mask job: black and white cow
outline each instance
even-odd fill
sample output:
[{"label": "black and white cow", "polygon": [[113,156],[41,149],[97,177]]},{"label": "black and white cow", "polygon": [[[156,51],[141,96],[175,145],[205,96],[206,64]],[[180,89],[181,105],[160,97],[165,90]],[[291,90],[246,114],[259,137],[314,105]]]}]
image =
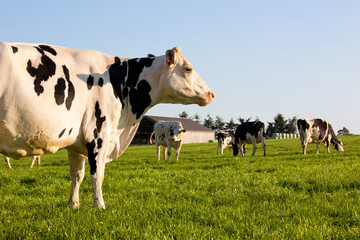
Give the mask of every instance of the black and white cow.
[{"label": "black and white cow", "polygon": [[217,133],[218,144],[217,147],[217,155],[220,147],[221,154],[223,155],[223,150],[228,147],[229,147],[229,151],[231,154],[231,147],[233,147],[234,139],[235,141],[234,135],[235,137],[234,132],[228,131],[230,132],[221,132]]},{"label": "black and white cow", "polygon": [[334,145],[335,149],[340,151],[344,151],[343,144],[340,139],[337,138],[331,125],[328,121],[320,119],[303,119],[299,119],[297,122],[298,129],[300,136],[301,143],[303,150],[304,156],[306,153],[306,148],[309,143],[313,142],[317,142],[317,148],[316,153],[318,153],[321,141],[322,142],[327,145],[327,150],[330,154],[330,143]]},{"label": "black and white cow", "polygon": [[105,207],[102,194],[102,185],[104,177],[105,164],[120,156],[128,146],[136,133],[140,121],[147,110],[159,103],[173,103],[207,105],[213,100],[214,94],[195,71],[190,63],[181,53],[180,49],[176,47],[161,56],[129,59],[121,58],[90,50],[78,50],[41,44],[7,43],[0,41],[0,153],[15,158],[56,152],[65,147],[68,151],[71,180],[71,194],[68,204],[79,207],[79,187],[84,177],[84,161],[88,158],[93,189],[93,204],[101,208]]},{"label": "black and white cow", "polygon": [[[30,166],[30,168],[32,168],[36,160],[37,160],[37,166],[40,166],[40,156],[36,155],[38,156],[33,156],[32,159]],[[4,158],[7,164],[9,169],[11,169],[10,158],[4,155]]]},{"label": "black and white cow", "polygon": [[160,160],[160,146],[163,146],[163,151],[164,161],[166,158],[166,150],[168,150],[168,160],[170,160],[171,152],[171,147],[175,148],[176,154],[176,160],[178,160],[180,151],[184,137],[184,133],[187,131],[183,128],[181,123],[177,121],[159,121],[154,124],[154,130],[150,137],[150,143],[152,143],[151,139],[154,133],[155,133],[155,140],[157,151],[157,159]]},{"label": "black and white cow", "polygon": [[245,122],[237,126],[237,128],[235,132],[235,138],[233,150],[233,155],[237,157],[240,147],[240,152],[241,156],[244,156],[245,149],[245,145],[246,143],[254,145],[253,146],[253,151],[252,156],[254,156],[257,147],[256,144],[261,142],[264,153],[264,157],[266,155],[266,151],[265,138],[264,134],[265,132],[265,126],[263,122],[259,121],[256,121],[252,122]]}]

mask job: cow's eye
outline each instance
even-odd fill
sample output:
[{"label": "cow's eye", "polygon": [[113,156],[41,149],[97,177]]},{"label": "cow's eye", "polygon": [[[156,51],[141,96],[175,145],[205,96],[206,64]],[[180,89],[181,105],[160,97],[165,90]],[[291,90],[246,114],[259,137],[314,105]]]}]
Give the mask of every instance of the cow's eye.
[{"label": "cow's eye", "polygon": [[191,73],[192,72],[192,68],[190,67],[185,67],[185,71],[188,73]]}]

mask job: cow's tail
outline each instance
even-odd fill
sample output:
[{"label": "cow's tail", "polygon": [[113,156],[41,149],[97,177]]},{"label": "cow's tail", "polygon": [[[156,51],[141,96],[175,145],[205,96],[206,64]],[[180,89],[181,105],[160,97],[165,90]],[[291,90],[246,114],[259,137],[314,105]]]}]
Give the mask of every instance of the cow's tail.
[{"label": "cow's tail", "polygon": [[151,140],[153,135],[155,131],[153,131],[150,137],[150,144],[152,144],[152,140]]}]

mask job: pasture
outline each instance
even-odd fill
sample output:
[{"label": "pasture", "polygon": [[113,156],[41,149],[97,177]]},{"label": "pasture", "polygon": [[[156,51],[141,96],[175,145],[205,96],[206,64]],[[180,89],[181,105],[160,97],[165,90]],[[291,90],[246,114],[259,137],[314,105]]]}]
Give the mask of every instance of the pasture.
[{"label": "pasture", "polygon": [[339,138],[344,142],[345,152],[341,153],[331,148],[331,154],[326,153],[326,149],[322,144],[319,155],[315,154],[316,144],[309,145],[306,157],[302,154],[302,150],[299,139],[267,140],[267,156],[263,157],[260,143],[254,157],[250,157],[252,150],[249,144],[244,158],[231,156],[227,148],[222,156],[216,154],[216,143],[194,144],[183,145],[178,162],[173,154],[170,161],[157,161],[155,146],[130,146],[121,157],[106,165],[103,191],[106,209],[102,210],[93,207],[92,192],[88,163],[86,167],[86,175],[80,189],[80,209],[73,209],[67,206],[70,190],[69,168],[66,151],[61,151],[56,154],[42,156],[42,166],[29,169],[31,159],[11,160],[13,169],[8,169],[3,159],[0,164],[0,239],[172,239],[331,239],[335,238],[360,239],[360,136],[344,136]]}]

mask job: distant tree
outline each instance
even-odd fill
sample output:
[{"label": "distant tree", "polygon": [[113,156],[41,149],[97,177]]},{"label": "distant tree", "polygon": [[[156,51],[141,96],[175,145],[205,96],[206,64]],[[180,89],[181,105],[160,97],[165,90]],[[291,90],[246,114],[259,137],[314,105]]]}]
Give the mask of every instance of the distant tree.
[{"label": "distant tree", "polygon": [[241,124],[245,122],[249,122],[250,121],[252,117],[250,117],[246,119],[244,119],[240,117],[237,118],[237,119]]},{"label": "distant tree", "polygon": [[268,126],[266,130],[266,136],[270,137],[273,136],[274,133],[276,133],[275,125],[274,122],[267,122],[268,124]]},{"label": "distant tree", "polygon": [[188,112],[183,111],[180,115],[179,113],[179,117],[182,118],[187,118],[190,116],[186,113]]},{"label": "distant tree", "polygon": [[341,128],[343,129],[338,130],[337,135],[339,136],[346,135],[350,135],[351,134],[349,130],[345,127]]},{"label": "distant tree", "polygon": [[216,116],[216,119],[214,124],[215,126],[215,130],[218,132],[222,131],[223,129],[224,131],[225,125],[226,124],[220,116]]},{"label": "distant tree", "polygon": [[237,126],[234,121],[232,117],[228,123],[226,123],[225,127],[226,131],[235,131]]},{"label": "distant tree", "polygon": [[201,123],[201,119],[199,115],[198,114],[197,112],[192,118],[193,120],[199,123],[200,121]]},{"label": "distant tree", "polygon": [[274,121],[275,131],[279,133],[285,133],[287,122],[282,114],[278,113],[274,118]]},{"label": "distant tree", "polygon": [[295,115],[292,119],[288,119],[287,121],[285,133],[289,133],[293,134],[296,133],[297,129],[297,118]]},{"label": "distant tree", "polygon": [[212,117],[211,117],[209,113],[207,116],[208,117],[204,119],[203,124],[204,126],[210,129],[214,130],[215,128],[214,121]]}]

